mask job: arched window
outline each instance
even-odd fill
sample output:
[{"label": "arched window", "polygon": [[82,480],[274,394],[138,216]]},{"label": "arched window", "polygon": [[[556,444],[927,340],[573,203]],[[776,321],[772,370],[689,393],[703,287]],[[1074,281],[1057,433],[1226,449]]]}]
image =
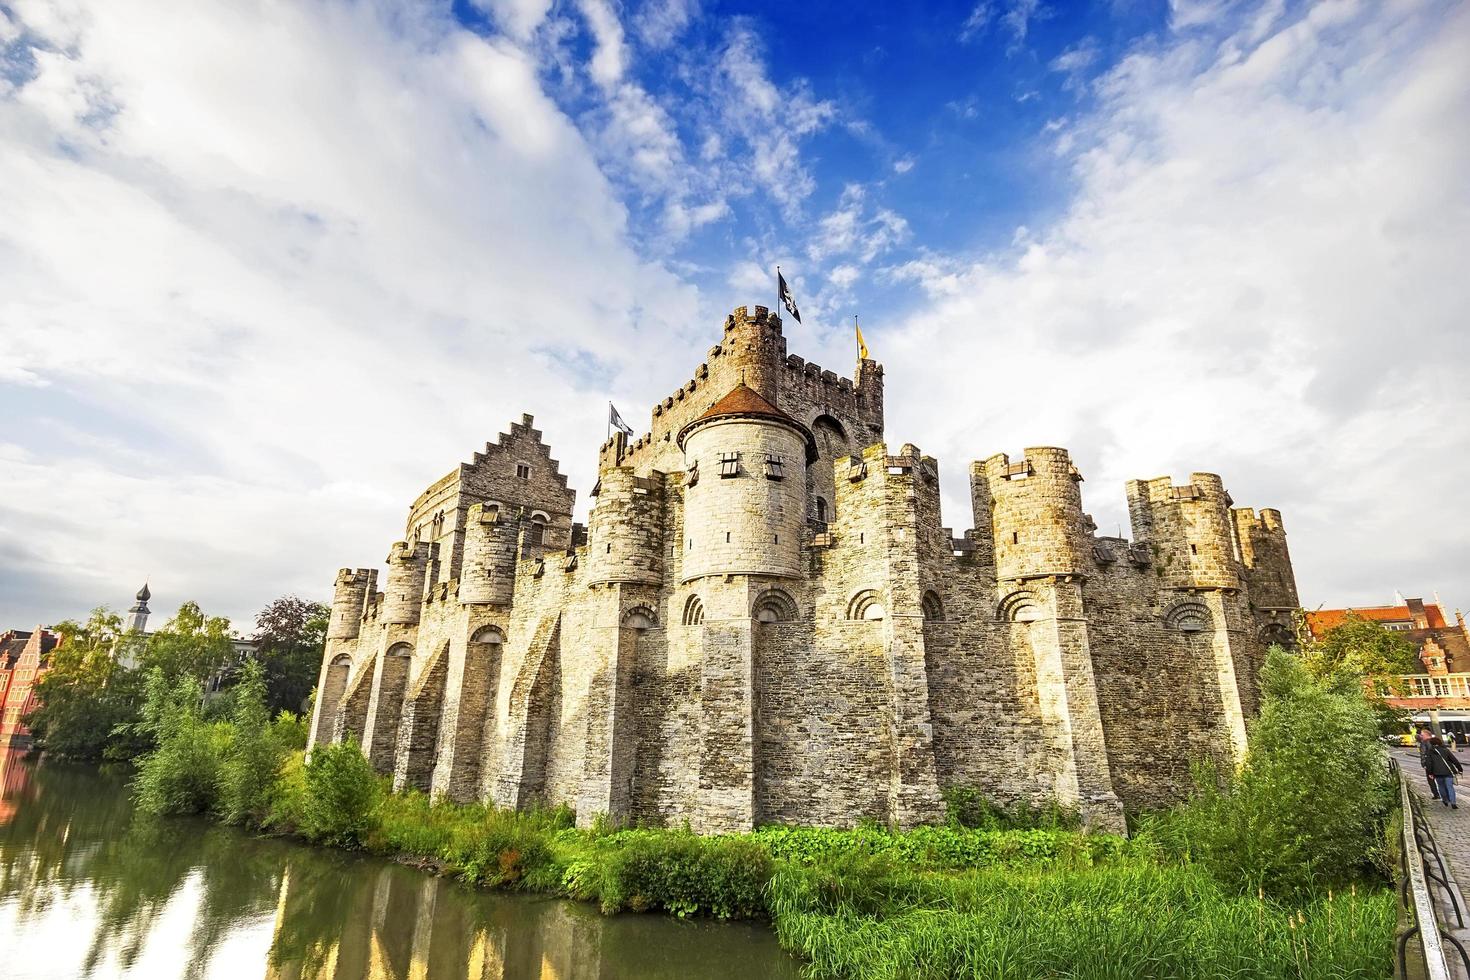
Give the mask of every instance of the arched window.
[{"label": "arched window", "polygon": [[1031,591],[1021,590],[1008,595],[999,605],[997,612],[997,618],[1003,621],[1025,623],[1033,622],[1045,618],[1045,611],[1040,599]]},{"label": "arched window", "polygon": [[494,625],[486,625],[477,630],[470,640],[470,644],[502,645],[505,641],[505,634],[501,627]]},{"label": "arched window", "polygon": [[943,604],[938,594],[932,590],[924,592],[921,601],[921,611],[925,621],[937,622],[945,619]]},{"label": "arched window", "polygon": [[682,621],[684,625],[698,625],[704,622],[704,609],[701,598],[696,595],[690,595],[685,603]]},{"label": "arched window", "polygon": [[758,596],[753,606],[753,618],[762,623],[791,622],[799,618],[798,609],[794,600],[784,591],[777,589],[770,589]]},{"label": "arched window", "polygon": [[816,496],[814,502],[814,516],[816,520],[823,523],[827,522],[828,505],[825,499],[820,496]]},{"label": "arched window", "polygon": [[398,643],[390,647],[386,652],[386,656],[391,657],[411,657],[413,653],[413,647],[406,643]]},{"label": "arched window", "polygon": [[656,618],[652,610],[646,606],[635,606],[624,613],[621,623],[622,627],[638,631],[648,630],[656,625]]},{"label": "arched window", "polygon": [[886,611],[881,601],[879,593],[875,590],[868,589],[858,592],[849,602],[847,619],[852,620],[882,620],[886,616]]},{"label": "arched window", "polygon": [[1203,632],[1211,628],[1212,618],[1207,607],[1201,603],[1185,601],[1177,604],[1170,609],[1165,617],[1165,622],[1168,627],[1182,633],[1191,634]]}]

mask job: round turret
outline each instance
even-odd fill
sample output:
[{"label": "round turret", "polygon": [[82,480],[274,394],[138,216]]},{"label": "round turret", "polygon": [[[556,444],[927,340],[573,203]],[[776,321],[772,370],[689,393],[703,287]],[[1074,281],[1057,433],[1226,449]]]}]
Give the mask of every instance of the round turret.
[{"label": "round turret", "polygon": [[512,601],[517,554],[517,522],[513,519],[508,522],[501,515],[499,505],[476,503],[469,508],[466,518],[463,561],[458,594],[461,604],[508,604]]},{"label": "round turret", "polygon": [[806,525],[806,466],[817,457],[811,432],[742,383],[679,432],[678,443],[685,455],[686,481],[683,552],[683,578],[687,580],[707,575],[748,574],[794,577],[801,576],[801,542]]},{"label": "round turret", "polygon": [[587,563],[589,583],[623,582],[655,585],[661,582],[663,571],[662,511],[663,491],[651,479],[638,477],[633,466],[608,468],[601,471],[597,499],[589,518]]},{"label": "round turret", "polygon": [[432,546],[427,542],[399,542],[394,544],[387,559],[388,571],[380,621],[386,624],[418,624],[420,616],[426,573]]},{"label": "round turret", "polygon": [[353,639],[359,635],[361,618],[372,575],[368,569],[344,569],[339,570],[336,579],[327,635],[327,639]]},{"label": "round turret", "polygon": [[1004,453],[983,461],[984,475],[993,504],[992,524],[997,578],[1003,580],[1076,573],[1084,569],[1084,519],[1079,484],[1081,479],[1066,450],[1049,446],[1025,449],[1025,459],[1012,463]]}]

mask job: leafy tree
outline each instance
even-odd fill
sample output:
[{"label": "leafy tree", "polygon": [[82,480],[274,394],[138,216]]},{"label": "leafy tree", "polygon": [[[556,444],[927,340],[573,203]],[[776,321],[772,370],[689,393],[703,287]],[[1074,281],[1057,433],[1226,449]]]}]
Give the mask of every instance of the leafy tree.
[{"label": "leafy tree", "polygon": [[184,672],[170,678],[160,666],[153,666],[147,670],[147,693],[138,727],[152,736],[157,748],[141,759],[134,786],[140,808],[158,814],[196,813],[214,808],[221,794],[223,756],[229,737],[228,725],[207,723],[201,715],[201,692],[199,682]]},{"label": "leafy tree", "polygon": [[303,713],[317,678],[321,663],[330,611],[326,605],[292,596],[284,596],[270,603],[256,616],[256,632],[253,638],[264,673],[267,707],[273,713],[282,710]]},{"label": "leafy tree", "polygon": [[182,604],[176,615],[159,630],[149,636],[141,655],[141,666],[146,670],[158,669],[169,683],[185,677],[201,685],[230,660],[234,650],[228,618],[206,616],[197,603],[190,601]]},{"label": "leafy tree", "polygon": [[67,619],[52,628],[62,636],[61,643],[49,655],[49,669],[38,678],[36,685],[38,707],[26,717],[39,746],[57,755],[80,759],[127,758],[147,747],[125,729],[138,720],[144,692],[139,673],[121,665],[114,655],[114,647],[122,633],[121,619],[105,607],[94,609],[85,624]]},{"label": "leafy tree", "polygon": [[1196,796],[1187,804],[1147,822],[1167,845],[1207,867],[1221,882],[1245,892],[1263,891],[1284,899],[1300,898],[1319,888],[1369,877],[1386,865],[1382,831],[1393,800],[1393,783],[1383,762],[1375,713],[1361,683],[1346,681],[1341,673],[1322,680],[1311,676],[1303,661],[1273,648],[1261,672],[1261,715],[1251,724],[1249,748],[1241,772],[1221,775],[1204,768],[1198,775]]},{"label": "leafy tree", "polygon": [[1350,613],[1343,622],[1303,644],[1302,657],[1304,665],[1313,677],[1322,680],[1343,675],[1359,678],[1387,679],[1399,675],[1423,673],[1423,664],[1418,660],[1416,644],[1403,634],[1389,630],[1378,623]]}]

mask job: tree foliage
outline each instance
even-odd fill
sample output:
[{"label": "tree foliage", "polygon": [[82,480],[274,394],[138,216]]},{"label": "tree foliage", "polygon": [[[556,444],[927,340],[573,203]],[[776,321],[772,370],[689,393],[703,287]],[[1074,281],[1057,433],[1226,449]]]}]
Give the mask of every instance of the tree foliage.
[{"label": "tree foliage", "polygon": [[123,758],[133,756],[141,747],[131,733],[118,730],[136,720],[143,695],[141,676],[117,663],[113,648],[122,631],[120,618],[105,607],[94,609],[85,623],[67,620],[52,627],[63,637],[60,643],[48,656],[49,669],[36,680],[37,708],[26,718],[38,745],[56,755],[81,759]]},{"label": "tree foliage", "polygon": [[140,666],[145,670],[159,669],[168,682],[188,677],[201,685],[232,658],[233,648],[230,622],[226,617],[208,617],[194,601],[183,603],[175,615],[159,630],[150,635],[142,652]]},{"label": "tree foliage", "polygon": [[49,656],[49,669],[36,681],[38,708],[27,717],[39,746],[58,755],[84,759],[126,759],[147,751],[155,745],[159,727],[145,717],[150,672],[157,671],[165,687],[200,691],[205,680],[231,657],[233,649],[228,618],[207,616],[195,602],[186,602],[160,630],[148,636],[123,631],[121,619],[104,606],[94,610],[86,622],[64,621],[53,627],[63,638]]},{"label": "tree foliage", "polygon": [[1349,613],[1343,622],[1314,638],[1308,637],[1302,645],[1302,662],[1311,675],[1321,681],[1336,677],[1371,678],[1389,678],[1399,675],[1423,673],[1423,666],[1417,657],[1417,644],[1401,633],[1389,630],[1379,623]]},{"label": "tree foliage", "polygon": [[1339,885],[1373,873],[1384,857],[1370,845],[1384,841],[1382,830],[1392,804],[1392,783],[1383,761],[1375,713],[1361,683],[1336,673],[1324,679],[1314,677],[1299,658],[1273,648],[1260,675],[1262,696],[1261,714],[1251,725],[1249,749],[1242,770],[1221,780],[1213,771],[1201,771],[1196,795],[1190,803],[1158,818],[1149,825],[1181,854],[1205,865],[1217,879],[1248,893],[1260,889],[1279,898],[1299,898],[1321,888]]},{"label": "tree foliage", "polygon": [[270,603],[256,616],[256,630],[253,639],[264,674],[267,707],[273,712],[283,710],[303,713],[317,678],[324,650],[325,638],[330,612],[327,606],[292,596],[284,596]]}]

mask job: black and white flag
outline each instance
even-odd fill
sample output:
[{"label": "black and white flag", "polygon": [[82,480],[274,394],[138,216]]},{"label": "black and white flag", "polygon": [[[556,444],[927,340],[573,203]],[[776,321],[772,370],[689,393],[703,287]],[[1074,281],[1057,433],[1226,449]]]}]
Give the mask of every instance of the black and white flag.
[{"label": "black and white flag", "polygon": [[609,401],[609,425],[621,431],[630,438],[634,435],[634,429],[624,421],[613,404]]},{"label": "black and white flag", "polygon": [[780,301],[798,323],[802,322],[800,314],[788,285],[781,274],[778,265],[778,291]]}]

